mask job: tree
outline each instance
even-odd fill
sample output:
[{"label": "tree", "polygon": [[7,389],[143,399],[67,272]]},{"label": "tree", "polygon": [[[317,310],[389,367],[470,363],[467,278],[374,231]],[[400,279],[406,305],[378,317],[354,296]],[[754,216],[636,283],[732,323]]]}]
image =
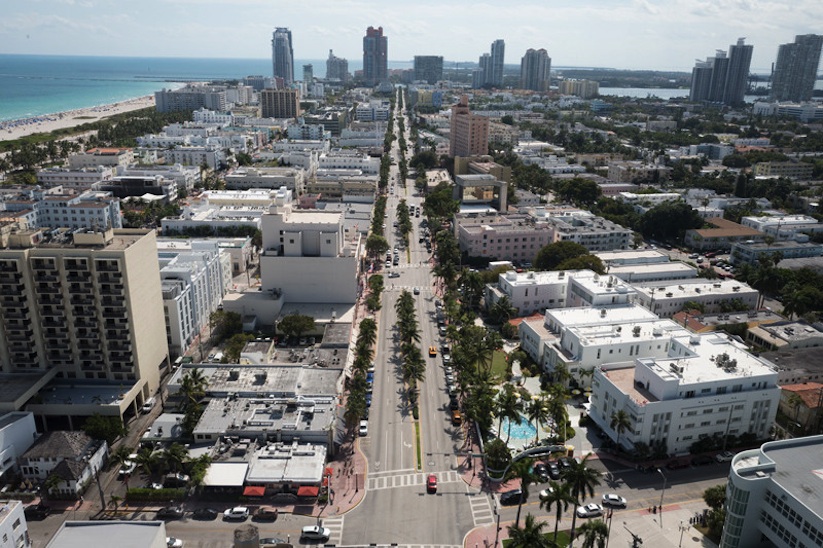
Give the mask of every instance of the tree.
[{"label": "tree", "polygon": [[168,469],[173,472],[178,472],[182,470],[184,465],[189,460],[188,449],[179,443],[173,443],[163,451],[162,457]]},{"label": "tree", "polygon": [[516,524],[508,527],[509,542],[508,548],[551,548],[553,544],[547,539],[542,531],[546,524],[545,522],[537,522],[532,514],[528,513],[526,517],[522,529]]},{"label": "tree", "polygon": [[645,237],[667,240],[680,239],[686,230],[703,227],[703,221],[698,212],[685,202],[679,202],[667,201],[651,209],[642,215],[640,219],[640,230]]},{"label": "tree", "polygon": [[706,503],[711,509],[707,518],[707,522],[710,534],[715,537],[719,538],[722,532],[726,514],[724,507],[726,491],[726,484],[720,484],[704,490],[703,498]]},{"label": "tree", "polygon": [[116,439],[127,434],[127,430],[119,417],[109,416],[103,416],[99,414],[95,414],[86,419],[82,425],[82,430],[93,439],[105,440],[110,447]]},{"label": "tree", "polygon": [[550,481],[548,489],[548,497],[540,501],[540,508],[549,511],[554,507],[556,520],[554,534],[554,542],[557,543],[557,539],[559,524],[563,512],[567,511],[570,505],[576,505],[576,500],[571,493],[569,484],[562,482],[558,482]]},{"label": "tree", "polygon": [[240,314],[223,310],[216,310],[210,314],[209,321],[211,332],[211,339],[215,344],[219,344],[223,341],[238,333],[242,333],[242,318]]},{"label": "tree", "polygon": [[583,536],[582,548],[605,548],[608,535],[608,527],[604,521],[599,519],[588,521],[581,526],[577,533],[576,537]]},{"label": "tree", "polygon": [[537,255],[534,261],[534,269],[543,271],[550,270],[556,270],[558,265],[567,260],[589,254],[589,252],[587,248],[577,243],[569,241],[562,241],[546,245],[538,251]]},{"label": "tree", "polygon": [[180,393],[184,397],[181,405],[184,412],[197,405],[205,395],[205,390],[208,384],[208,381],[200,368],[193,368],[188,370],[181,380],[180,389]]},{"label": "tree", "polygon": [[532,472],[533,463],[533,459],[529,458],[524,458],[512,464],[507,473],[508,479],[520,479],[520,485],[521,493],[516,516],[515,527],[519,526],[519,522],[523,501],[528,499],[529,493],[528,486],[537,479]]},{"label": "tree", "polygon": [[548,420],[550,416],[546,400],[542,397],[534,398],[526,404],[526,413],[529,420],[535,422],[535,443],[539,441],[540,426]]},{"label": "tree", "polygon": [[369,255],[375,257],[380,256],[390,249],[389,241],[383,236],[372,232],[367,238],[365,246],[366,246],[366,250]]},{"label": "tree", "polygon": [[617,432],[617,437],[616,444],[619,449],[620,447],[620,435],[629,429],[632,425],[631,419],[628,413],[623,408],[611,414],[610,427]]},{"label": "tree", "polygon": [[[575,505],[579,506],[585,498],[594,496],[594,487],[600,486],[599,472],[587,466],[589,455],[586,455],[579,463],[575,460],[572,460],[569,467],[564,470],[563,475],[563,479],[569,484],[571,493],[575,501]],[[572,521],[572,536],[574,536],[577,515],[574,511]]]},{"label": "tree", "polygon": [[278,324],[278,330],[287,335],[294,337],[299,337],[305,333],[315,331],[315,321],[313,317],[294,312],[285,316]]},{"label": "tree", "polygon": [[601,275],[606,273],[605,265],[601,259],[595,255],[589,254],[567,259],[561,262],[554,270],[591,270]]},{"label": "tree", "polygon": [[508,297],[504,295],[493,304],[489,312],[492,321],[496,324],[500,325],[505,323],[517,314],[517,310],[511,303]]},{"label": "tree", "polygon": [[509,428],[507,428],[507,434],[506,443],[507,445],[510,437],[510,427],[513,422],[519,422],[521,415],[523,404],[513,386],[509,384],[505,384],[498,394],[497,399],[497,408],[496,413],[499,419],[498,430],[499,435],[502,435],[502,422],[503,418],[507,418],[509,422]]}]

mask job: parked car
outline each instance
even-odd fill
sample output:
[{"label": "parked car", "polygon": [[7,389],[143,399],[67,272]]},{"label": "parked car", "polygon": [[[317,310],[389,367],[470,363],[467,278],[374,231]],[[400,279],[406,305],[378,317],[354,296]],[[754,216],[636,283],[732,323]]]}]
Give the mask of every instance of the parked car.
[{"label": "parked car", "polygon": [[679,460],[675,459],[670,461],[666,464],[666,468],[670,470],[674,470],[682,468],[688,467],[688,464],[684,461]]},{"label": "parked car", "polygon": [[167,548],[182,548],[183,546],[183,542],[181,539],[174,537],[166,537],[166,544]]},{"label": "parked car", "polygon": [[713,458],[707,455],[700,455],[691,459],[691,464],[695,466],[701,466],[711,464],[715,462]]},{"label": "parked car", "polygon": [[359,424],[359,428],[358,432],[360,436],[367,436],[368,434],[368,421],[366,420],[361,420]]},{"label": "parked car", "polygon": [[554,462],[550,462],[548,465],[548,471],[549,475],[552,480],[559,480],[561,477],[559,466]]},{"label": "parked car", "polygon": [[171,473],[164,476],[163,486],[167,488],[171,488],[182,487],[186,485],[190,479],[190,476],[180,473]]},{"label": "parked car", "polygon": [[715,460],[718,462],[730,462],[733,458],[735,455],[733,452],[729,451],[725,451],[721,453],[720,453],[715,456]]},{"label": "parked car", "polygon": [[199,508],[194,510],[192,514],[193,519],[200,520],[212,520],[216,519],[219,513],[218,511],[212,508]]},{"label": "parked car", "polygon": [[[275,537],[265,537],[259,539],[259,544],[260,548],[277,548],[287,543],[286,539]],[[292,546],[289,543],[288,546]]]},{"label": "parked car", "polygon": [[30,505],[25,507],[24,512],[26,519],[31,520],[42,520],[46,518],[51,512],[51,507],[41,503]]},{"label": "parked car", "polygon": [[157,511],[156,518],[160,520],[175,519],[179,519],[183,517],[184,513],[182,507],[178,506],[170,506],[168,507],[164,507]]},{"label": "parked car", "polygon": [[554,490],[551,486],[539,492],[539,498],[542,502],[546,500],[550,497]]},{"label": "parked car", "polygon": [[368,393],[366,395],[366,407],[369,409],[372,403],[372,394]]},{"label": "parked car", "polygon": [[301,531],[301,538],[308,540],[314,540],[325,541],[329,539],[331,533],[329,529],[318,525],[310,525],[308,526],[304,526]]},{"label": "parked car", "polygon": [[[505,505],[510,505],[519,504],[521,501],[521,497],[523,497],[523,493],[521,489],[515,489],[501,493],[500,498],[500,504]],[[525,497],[523,499],[525,502]]]},{"label": "parked car", "polygon": [[541,482],[547,482],[550,478],[548,466],[544,463],[536,463],[533,468],[533,474],[539,478]]},{"label": "parked car", "polygon": [[278,517],[278,509],[270,506],[261,506],[255,511],[254,515],[254,519],[258,521],[275,521]]},{"label": "parked car", "polygon": [[603,508],[597,504],[591,503],[584,506],[580,506],[576,508],[576,513],[577,517],[582,518],[588,518],[601,516],[603,512]]},{"label": "parked car", "polygon": [[627,505],[627,500],[623,497],[613,493],[609,493],[602,496],[602,505],[604,506],[616,508],[625,508]]},{"label": "parked car", "polygon": [[432,494],[436,493],[437,489],[437,478],[435,474],[428,475],[426,484],[428,493]]},{"label": "parked car", "polygon": [[562,457],[558,459],[557,463],[561,471],[566,469],[570,467],[571,463],[571,462],[568,457]]},{"label": "parked car", "polygon": [[233,520],[242,521],[246,520],[249,516],[249,508],[242,506],[238,506],[236,507],[230,508],[224,511],[223,516],[224,520]]},{"label": "parked car", "polygon": [[414,295],[418,295],[420,294],[420,290],[419,287],[414,287],[413,292]]}]

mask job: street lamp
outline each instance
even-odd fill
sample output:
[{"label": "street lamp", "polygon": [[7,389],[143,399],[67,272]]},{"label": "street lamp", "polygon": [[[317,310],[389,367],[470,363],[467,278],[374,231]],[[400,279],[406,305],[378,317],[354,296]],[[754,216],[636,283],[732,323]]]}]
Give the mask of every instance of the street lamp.
[{"label": "street lamp", "polygon": [[663,490],[661,492],[661,497],[659,509],[660,519],[660,525],[662,529],[662,513],[663,499],[667,484],[667,478],[661,469],[657,467],[657,470],[663,478],[664,482],[663,486]]},{"label": "street lamp", "polygon": [[682,521],[681,520],[679,527],[679,529],[681,533],[678,548],[682,548],[682,544],[683,536],[684,532],[690,528],[690,526],[684,523],[686,522]]}]

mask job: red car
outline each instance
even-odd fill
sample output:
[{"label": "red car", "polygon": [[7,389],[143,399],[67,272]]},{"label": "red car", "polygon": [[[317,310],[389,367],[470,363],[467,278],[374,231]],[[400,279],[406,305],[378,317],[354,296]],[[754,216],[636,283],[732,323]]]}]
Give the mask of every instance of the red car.
[{"label": "red car", "polygon": [[433,474],[428,475],[426,484],[427,488],[427,492],[432,494],[436,493],[437,489],[437,477]]}]

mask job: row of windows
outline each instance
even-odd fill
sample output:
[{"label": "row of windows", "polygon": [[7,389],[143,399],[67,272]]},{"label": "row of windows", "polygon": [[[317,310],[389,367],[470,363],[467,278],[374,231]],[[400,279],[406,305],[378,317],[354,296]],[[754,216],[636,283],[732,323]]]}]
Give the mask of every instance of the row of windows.
[{"label": "row of windows", "polygon": [[784,542],[783,546],[790,548],[794,548],[798,546],[798,539],[792,534],[781,524],[776,521],[775,518],[770,515],[764,510],[761,515],[761,518],[764,524],[776,534],[780,540]]},{"label": "row of windows", "polygon": [[797,528],[802,530],[805,535],[809,537],[816,546],[823,546],[823,533],[806,520],[774,493],[769,490],[766,494],[766,502],[782,515]]}]

